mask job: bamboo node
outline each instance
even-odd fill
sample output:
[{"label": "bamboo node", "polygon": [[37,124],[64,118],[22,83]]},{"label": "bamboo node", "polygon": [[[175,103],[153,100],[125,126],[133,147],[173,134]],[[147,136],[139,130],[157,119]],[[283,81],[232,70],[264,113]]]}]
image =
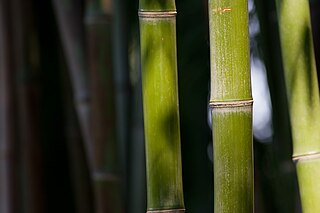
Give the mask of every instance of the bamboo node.
[{"label": "bamboo node", "polygon": [[185,209],[173,209],[169,210],[155,210],[147,211],[147,213],[185,213]]},{"label": "bamboo node", "polygon": [[109,173],[97,172],[95,172],[92,177],[94,181],[101,182],[115,182],[120,181],[120,179],[118,175]]},{"label": "bamboo node", "polygon": [[138,14],[139,17],[144,18],[161,18],[176,17],[177,13],[176,11],[139,11]]},{"label": "bamboo node", "polygon": [[317,153],[309,153],[301,155],[295,156],[292,157],[292,159],[294,163],[298,163],[298,161],[311,160],[316,159],[320,159],[320,152],[315,152]]},{"label": "bamboo node", "polygon": [[209,106],[212,108],[227,108],[240,107],[251,106],[253,105],[253,101],[252,99],[250,100],[246,100],[230,101],[218,102],[214,101],[210,101]]}]

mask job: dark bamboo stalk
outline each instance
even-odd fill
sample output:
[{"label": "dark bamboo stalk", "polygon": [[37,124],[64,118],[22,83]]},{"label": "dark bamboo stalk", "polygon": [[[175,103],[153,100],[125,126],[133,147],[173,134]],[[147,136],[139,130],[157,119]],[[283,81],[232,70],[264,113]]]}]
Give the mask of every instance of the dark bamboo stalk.
[{"label": "dark bamboo stalk", "polygon": [[[85,152],[83,145],[83,139],[81,136],[81,132],[75,108],[72,97],[72,92],[70,79],[67,72],[62,72],[62,78],[63,84],[65,124],[65,128],[67,145],[70,168],[70,175],[72,180],[73,196],[74,196],[76,213],[83,213],[94,212],[93,193],[91,185],[91,175],[87,164]],[[66,70],[66,67],[63,59],[61,59],[61,69]]]},{"label": "dark bamboo stalk", "polygon": [[15,115],[15,90],[14,77],[15,77],[13,59],[12,29],[11,27],[12,23],[10,17],[11,5],[11,1],[1,0],[0,3],[0,186],[1,184],[0,193],[0,213],[12,213],[17,212],[17,185],[18,181],[17,176],[17,158],[16,154],[17,150],[16,148],[17,144],[15,130],[16,130]]},{"label": "dark bamboo stalk", "polygon": [[80,1],[74,0],[68,1],[52,0],[58,24],[60,30],[60,34],[70,74],[72,85],[74,101],[81,129],[82,137],[83,135],[88,164],[89,163],[90,171],[93,165],[92,138],[90,130],[90,99],[87,68],[87,63],[85,51],[85,33],[82,12],[82,6]]},{"label": "dark bamboo stalk", "polygon": [[42,154],[41,151],[42,143],[40,143],[40,120],[39,116],[40,108],[40,94],[39,81],[40,64],[37,33],[35,29],[33,7],[33,2],[29,1],[13,0],[13,5],[14,17],[13,15],[14,25],[14,58],[16,66],[17,82],[17,89],[19,125],[18,135],[20,144],[19,151],[21,163],[22,199],[22,211],[36,213],[44,212],[45,196],[44,197],[43,164]]},{"label": "dark bamboo stalk", "polygon": [[112,39],[113,14],[110,0],[88,0],[86,7],[86,28],[88,51],[91,86],[92,119],[93,147],[94,157],[93,161],[92,180],[94,184],[96,211],[100,213],[115,212],[113,213],[123,212],[125,206],[122,200],[122,182],[119,174],[120,170],[119,165],[118,144],[116,126],[116,110],[114,82],[114,76],[112,47],[114,47]]}]

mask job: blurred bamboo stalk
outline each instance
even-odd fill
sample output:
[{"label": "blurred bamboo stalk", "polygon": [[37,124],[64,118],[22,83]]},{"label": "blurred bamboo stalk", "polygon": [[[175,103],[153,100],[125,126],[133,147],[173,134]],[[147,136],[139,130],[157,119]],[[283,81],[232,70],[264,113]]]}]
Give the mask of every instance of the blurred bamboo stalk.
[{"label": "blurred bamboo stalk", "polygon": [[13,50],[13,44],[12,35],[13,37],[12,21],[10,15],[12,1],[0,0],[0,184],[1,188],[0,193],[0,213],[16,213],[18,208],[17,189],[18,182],[17,173],[17,151],[16,124],[15,110],[16,106],[15,95],[15,75],[13,57],[14,59]]},{"label": "blurred bamboo stalk", "polygon": [[266,197],[265,199],[266,212],[272,212],[287,213],[300,212],[298,209],[298,192],[296,172],[292,160],[292,143],[288,107],[288,102],[287,98],[281,57],[280,42],[278,26],[276,15],[275,1],[254,0],[259,20],[260,32],[258,39],[258,45],[261,49],[261,57],[263,60],[266,68],[271,97],[273,121],[273,136],[272,143],[268,144],[262,144],[265,155],[268,159],[264,159],[258,160],[257,164],[263,164],[261,177],[262,181],[263,193]]},{"label": "blurred bamboo stalk", "polygon": [[218,213],[241,212],[249,213],[254,211],[253,204],[253,169],[252,136],[252,104],[250,68],[249,40],[248,29],[248,4],[247,0],[233,0],[229,1],[221,0],[209,0],[210,45],[211,75],[211,91],[210,104],[212,111],[213,148],[214,164],[214,212]]},{"label": "blurred bamboo stalk", "polygon": [[120,175],[121,168],[119,162],[118,141],[116,127],[116,105],[115,98],[114,71],[112,49],[116,45],[113,45],[113,13],[111,0],[87,0],[85,16],[89,64],[89,68],[91,83],[91,93],[92,119],[91,119],[93,138],[93,149],[94,155],[92,173],[92,180],[94,185],[96,209],[97,212],[102,213],[112,212],[117,213],[124,212],[125,205],[123,201],[122,190],[123,181]]},{"label": "blurred bamboo stalk", "polygon": [[93,193],[91,185],[91,177],[87,161],[83,144],[83,139],[81,136],[81,132],[75,108],[72,97],[72,92],[70,78],[66,72],[67,68],[65,65],[65,60],[61,59],[61,67],[64,71],[62,73],[64,104],[65,123],[65,127],[66,137],[70,168],[70,175],[72,180],[73,190],[73,194],[75,202],[76,213],[83,213],[94,212]]},{"label": "blurred bamboo stalk", "polygon": [[309,2],[308,0],[276,0],[282,55],[286,85],[287,90],[293,140],[293,159],[296,164],[303,213],[320,212],[320,181],[320,133],[319,129],[320,123],[320,107],[319,92],[311,28]]},{"label": "blurred bamboo stalk", "polygon": [[90,170],[93,168],[93,158],[92,137],[90,129],[90,96],[88,79],[87,64],[85,48],[85,32],[82,13],[82,5],[80,0],[60,1],[62,0],[52,0],[54,9],[56,16],[65,55],[70,73],[70,77],[72,85],[74,102],[76,108],[77,114],[81,129],[82,136],[84,140],[86,155]]},{"label": "blurred bamboo stalk", "polygon": [[[53,5],[59,29],[63,47],[66,59],[66,63],[69,71],[69,77],[72,89],[73,104],[76,110],[77,120],[79,123],[81,138],[80,142],[84,143],[83,150],[80,143],[72,138],[68,138],[69,157],[72,167],[71,175],[73,180],[74,193],[77,212],[93,212],[95,208],[93,203],[92,184],[92,176],[91,174],[94,169],[93,136],[92,138],[91,120],[90,97],[88,77],[88,66],[86,57],[85,36],[85,26],[83,22],[83,12],[84,6],[80,0],[63,1],[57,0],[53,0]],[[73,125],[72,117],[68,114],[67,119],[68,125]],[[67,126],[67,133],[70,135],[73,127]],[[82,150],[85,151],[85,162],[82,158]],[[79,178],[77,174],[88,175],[88,177],[83,177]],[[66,110],[72,110],[72,106],[68,106]],[[88,170],[90,174],[86,174]],[[90,180],[87,182],[87,178]]]},{"label": "blurred bamboo stalk", "polygon": [[29,1],[13,0],[14,22],[14,58],[16,66],[17,80],[17,96],[19,123],[17,132],[19,136],[19,152],[21,165],[22,197],[22,212],[39,213],[45,211],[44,181],[42,149],[42,145],[40,136],[41,132],[40,127],[40,86],[39,82],[40,68],[40,57],[37,31],[35,28],[33,2]]},{"label": "blurred bamboo stalk", "polygon": [[182,176],[181,154],[180,139],[180,126],[178,102],[177,68],[176,47],[176,8],[174,0],[161,1],[139,0],[139,7],[140,32],[141,48],[142,84],[144,114],[146,159],[147,183],[147,212],[165,212],[180,213],[185,212],[184,207]]}]

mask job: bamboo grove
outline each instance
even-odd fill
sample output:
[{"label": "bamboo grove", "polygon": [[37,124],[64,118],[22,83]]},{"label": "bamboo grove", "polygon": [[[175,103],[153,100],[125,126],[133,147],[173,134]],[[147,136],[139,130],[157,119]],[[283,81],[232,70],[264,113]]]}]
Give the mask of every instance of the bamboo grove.
[{"label": "bamboo grove", "polygon": [[320,2],[312,0],[102,0],[0,0],[0,213],[38,213],[49,212],[92,213],[231,213],[269,212],[280,213],[309,213],[320,212],[320,162],[320,101],[319,97],[320,35]]}]

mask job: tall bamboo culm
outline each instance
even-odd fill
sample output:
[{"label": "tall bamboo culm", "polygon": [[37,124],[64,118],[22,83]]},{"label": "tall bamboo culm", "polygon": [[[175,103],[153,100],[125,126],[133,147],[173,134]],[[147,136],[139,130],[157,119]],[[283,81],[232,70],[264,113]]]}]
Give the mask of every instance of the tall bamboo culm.
[{"label": "tall bamboo culm", "polygon": [[141,58],[143,101],[144,114],[146,159],[147,181],[147,212],[152,213],[164,212],[181,213],[185,212],[184,207],[182,180],[179,115],[178,104],[177,73],[176,48],[176,9],[174,0],[140,0],[139,5],[140,32],[141,46]]},{"label": "tall bamboo culm", "polygon": [[91,97],[92,115],[91,119],[93,140],[93,162],[92,179],[94,187],[95,195],[96,212],[101,213],[109,213],[107,212],[119,213],[124,212],[124,204],[122,194],[122,185],[123,181],[120,177],[120,167],[118,151],[118,141],[116,129],[116,110],[114,82],[114,71],[112,49],[114,45],[112,40],[113,18],[113,8],[111,0],[86,0],[86,13],[85,17],[89,65],[90,78],[91,82],[90,86],[92,93]]},{"label": "tall bamboo culm", "polygon": [[16,154],[17,150],[17,139],[15,133],[16,128],[15,117],[15,93],[14,86],[15,88],[14,77],[15,77],[13,60],[12,26],[12,20],[10,17],[11,5],[12,1],[0,0],[0,184],[1,188],[0,193],[0,213],[10,213],[17,212],[18,207],[17,203],[18,201],[16,188],[18,180],[16,171],[17,165],[17,158]]},{"label": "tall bamboo culm", "polygon": [[276,0],[277,8],[281,46],[286,86],[288,95],[289,109],[293,140],[293,159],[296,165],[302,205],[303,213],[320,212],[320,140],[320,111],[319,92],[317,78],[314,52],[312,38],[310,19],[309,0]]},{"label": "tall bamboo culm", "polygon": [[248,213],[253,212],[253,180],[252,113],[252,102],[250,72],[247,0],[209,0],[210,47],[211,73],[211,90],[210,105],[212,109],[212,119],[214,162],[214,213],[227,213],[231,212],[238,213]]}]

